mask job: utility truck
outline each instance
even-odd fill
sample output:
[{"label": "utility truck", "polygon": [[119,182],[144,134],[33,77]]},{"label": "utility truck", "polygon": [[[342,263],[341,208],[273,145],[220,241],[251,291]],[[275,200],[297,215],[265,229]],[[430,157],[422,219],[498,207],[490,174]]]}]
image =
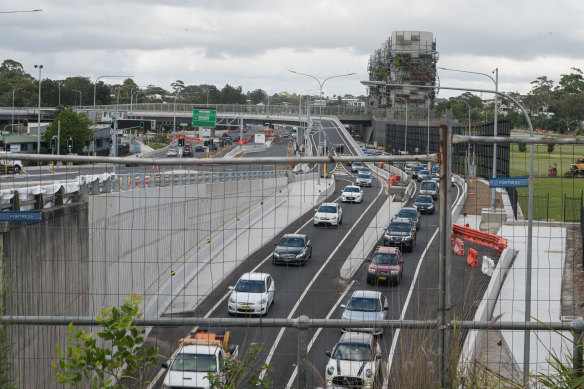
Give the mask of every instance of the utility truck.
[{"label": "utility truck", "polygon": [[208,373],[219,373],[221,368],[222,361],[228,357],[238,357],[239,349],[238,345],[229,345],[230,332],[210,332],[206,330],[198,330],[188,336],[189,337],[179,339],[178,344],[179,348],[170,361],[162,364],[162,367],[168,370],[163,382],[162,388],[209,388],[210,384],[206,377]]}]

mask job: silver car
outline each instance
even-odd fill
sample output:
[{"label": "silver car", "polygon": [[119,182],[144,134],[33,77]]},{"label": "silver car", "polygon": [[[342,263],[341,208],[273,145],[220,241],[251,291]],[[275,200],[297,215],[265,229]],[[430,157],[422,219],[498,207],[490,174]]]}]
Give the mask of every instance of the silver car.
[{"label": "silver car", "polygon": [[356,182],[355,184],[358,186],[371,186],[372,184],[372,179],[370,174],[360,173],[357,177]]},{"label": "silver car", "polygon": [[[345,309],[342,315],[342,319],[351,320],[366,321],[375,323],[386,320],[388,309],[388,302],[386,297],[381,292],[365,290],[358,290],[354,292],[346,305],[341,305],[341,308]],[[342,331],[370,332],[375,335],[383,334],[383,328],[346,328]]]}]

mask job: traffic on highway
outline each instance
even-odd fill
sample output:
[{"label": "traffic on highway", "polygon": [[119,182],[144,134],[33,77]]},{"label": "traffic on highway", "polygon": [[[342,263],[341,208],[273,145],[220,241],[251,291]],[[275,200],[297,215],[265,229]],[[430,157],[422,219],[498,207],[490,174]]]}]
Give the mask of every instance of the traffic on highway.
[{"label": "traffic on highway", "polygon": [[[420,314],[419,309],[425,309],[424,316],[435,316],[436,265],[438,212],[438,203],[429,195],[434,211],[422,213],[414,204],[420,185],[415,180],[416,194],[398,206],[403,209],[378,235],[379,239],[355,273],[349,278],[341,278],[340,270],[356,245],[362,244],[362,238],[384,207],[391,206],[388,181],[374,172],[374,167],[355,163],[351,166],[329,163],[325,169],[335,175],[335,189],[323,202],[286,227],[274,241],[255,252],[200,301],[191,315],[197,317],[225,318],[234,317],[296,318],[303,315],[313,318],[330,318],[380,321],[391,319],[402,319]],[[312,365],[306,386],[386,387],[394,369],[404,361],[402,344],[419,343],[416,334],[394,330],[382,331],[374,326],[369,329],[342,329],[320,328],[309,331],[308,359]],[[206,328],[212,332],[230,332],[230,342],[238,344],[240,353],[255,343],[264,349],[259,361],[273,366],[273,372],[267,373],[274,387],[294,387],[297,374],[298,337],[295,329],[260,327]],[[162,367],[152,373],[152,388],[193,387],[186,372],[182,382],[176,379],[169,385],[168,377],[177,358],[176,340],[192,332],[194,328],[178,327],[174,328],[154,328],[149,339],[160,347]],[[325,138],[329,154],[336,155],[336,145],[342,144],[346,155],[357,155],[341,130],[331,121],[323,120],[323,133],[319,135],[314,131],[309,135],[314,147],[319,136]],[[452,185],[451,199],[456,200],[460,189]],[[272,147],[270,153],[285,153],[285,147]],[[393,224],[406,227],[393,231]],[[358,181],[367,175],[369,182]],[[320,167],[313,165],[311,172]]]}]

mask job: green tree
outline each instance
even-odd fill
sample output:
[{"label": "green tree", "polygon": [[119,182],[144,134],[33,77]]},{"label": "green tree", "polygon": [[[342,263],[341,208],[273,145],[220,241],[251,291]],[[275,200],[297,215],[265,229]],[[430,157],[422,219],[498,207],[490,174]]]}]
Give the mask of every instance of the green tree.
[{"label": "green tree", "polygon": [[547,150],[548,154],[550,154],[554,151],[555,145],[552,143],[551,143],[547,145]]},{"label": "green tree", "polygon": [[553,81],[548,79],[546,76],[542,76],[531,82],[532,90],[529,92],[524,101],[531,113],[535,113],[540,112],[544,107],[548,107],[551,105],[553,97]]},{"label": "green tree", "polygon": [[263,101],[267,98],[267,94],[264,91],[260,89],[253,90],[255,91],[250,92],[249,97],[251,101],[251,103],[255,105],[258,104]]},{"label": "green tree", "polygon": [[145,340],[145,329],[136,327],[133,323],[143,315],[138,312],[142,297],[132,293],[130,298],[124,300],[124,304],[120,307],[112,307],[106,310],[104,308],[96,318],[103,330],[97,334],[87,333],[82,329],[75,330],[72,324],[69,324],[69,337],[67,341],[67,348],[63,349],[57,345],[57,356],[52,365],[56,372],[57,382],[71,387],[79,383],[84,379],[91,382],[91,388],[128,388],[120,380],[127,379],[139,384],[143,384],[143,372],[149,365],[155,365],[158,352],[155,346],[147,348],[143,347]]},{"label": "green tree", "polygon": [[49,145],[51,139],[58,134],[58,123],[60,120],[60,151],[62,155],[68,152],[67,147],[67,140],[71,137],[74,141],[73,153],[78,153],[82,151],[87,139],[93,139],[93,133],[90,128],[91,124],[91,120],[84,114],[77,114],[69,109],[67,109],[60,112],[49,126],[43,135],[43,140]]},{"label": "green tree", "polygon": [[527,146],[526,148],[526,144],[520,143],[518,145],[518,150],[523,153],[526,152]]}]

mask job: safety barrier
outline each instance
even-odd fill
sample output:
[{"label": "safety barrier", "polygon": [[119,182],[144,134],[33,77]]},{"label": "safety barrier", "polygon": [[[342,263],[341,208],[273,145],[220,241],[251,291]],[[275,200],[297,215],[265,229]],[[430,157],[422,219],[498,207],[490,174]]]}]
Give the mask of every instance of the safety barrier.
[{"label": "safety barrier", "polygon": [[507,248],[508,240],[500,236],[457,224],[453,224],[451,239],[453,246],[455,236],[462,236],[466,240],[483,245],[491,247],[497,250],[499,255]]},{"label": "safety barrier", "polygon": [[472,248],[469,248],[468,253],[467,260],[467,264],[472,267],[478,267],[478,254],[476,250]]},{"label": "safety barrier", "polygon": [[464,243],[460,238],[456,238],[455,241],[453,248],[453,250],[455,254],[460,256],[464,256]]}]

